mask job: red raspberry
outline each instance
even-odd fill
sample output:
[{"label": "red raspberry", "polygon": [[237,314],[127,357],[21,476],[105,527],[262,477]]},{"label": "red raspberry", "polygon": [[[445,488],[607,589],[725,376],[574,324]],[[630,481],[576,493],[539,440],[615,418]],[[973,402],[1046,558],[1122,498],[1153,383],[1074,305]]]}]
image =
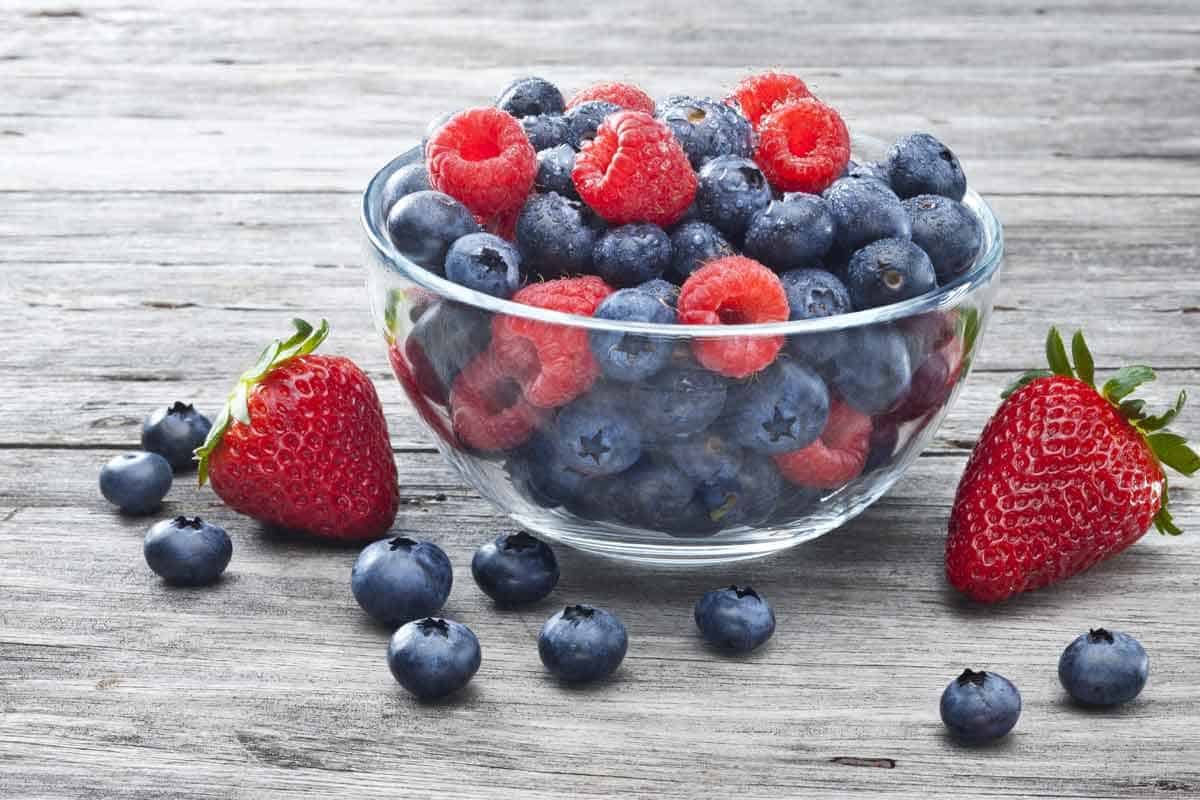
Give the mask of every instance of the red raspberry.
[{"label": "red raspberry", "polygon": [[855,478],[863,471],[870,448],[870,440],[873,427],[871,418],[838,401],[832,405],[825,429],[817,441],[803,449],[774,456],[775,463],[786,479],[799,486],[822,489],[835,489]]},{"label": "red raspberry", "polygon": [[517,220],[523,207],[523,203],[489,217],[476,218],[486,232],[491,233],[508,241],[514,241]]},{"label": "red raspberry", "polygon": [[635,85],[618,82],[600,82],[592,85],[576,93],[566,105],[566,110],[589,101],[604,101],[612,103],[624,109],[638,111],[653,115],[655,111],[655,101],[641,89]]},{"label": "red raspberry", "polygon": [[[789,316],[789,307],[783,286],[775,273],[758,262],[741,256],[730,256],[707,263],[691,275],[683,285],[677,304],[679,321],[684,324],[733,325],[786,321]],[[783,345],[783,336],[777,335],[694,340],[693,351],[697,359],[704,367],[730,377],[741,378],[757,372],[771,363]]]},{"label": "red raspberry", "polygon": [[459,440],[471,447],[482,450],[501,450],[513,448],[525,442],[545,419],[548,413],[534,407],[522,397],[521,389],[517,382],[500,371],[489,352],[483,352],[467,365],[454,381],[450,399],[453,430]]},{"label": "red raspberry", "polygon": [[779,191],[792,192],[820,193],[836,180],[844,171],[850,156],[850,138],[844,122],[834,109],[810,98],[790,102],[777,108],[761,119],[758,127],[759,139],[754,158],[773,187]]},{"label": "red raspberry", "polygon": [[805,98],[812,96],[804,82],[797,76],[779,72],[770,71],[746,77],[735,88],[731,96],[725,100],[727,104],[740,107],[744,115],[756,129],[762,116],[766,114],[782,103]]},{"label": "red raspberry", "polygon": [[417,376],[418,370],[414,365],[410,365],[404,352],[394,340],[388,347],[388,357],[394,373],[401,384],[409,400],[420,416],[440,438],[455,447],[459,446],[457,438],[444,419],[426,395],[427,390],[422,388],[420,380]]},{"label": "red raspberry", "polygon": [[466,110],[454,116],[433,134],[426,145],[427,168],[432,187],[454,197],[478,216],[487,218],[522,205],[532,187],[536,173],[536,154],[518,121],[504,111],[489,107]]},{"label": "red raspberry", "polygon": [[580,197],[602,217],[616,225],[638,222],[649,222],[665,227],[678,220],[692,203],[698,182],[686,154],[668,127],[644,112],[626,111],[607,116],[591,142],[585,142],[577,157],[572,178]]},{"label": "red raspberry", "polygon": [[[564,405],[590,389],[599,372],[591,352],[586,329],[499,314],[493,321],[492,351],[498,365],[518,382],[529,403],[542,409]],[[596,276],[585,276],[555,280],[528,285],[514,295],[513,301],[542,308],[591,317],[597,306],[614,290]]]}]

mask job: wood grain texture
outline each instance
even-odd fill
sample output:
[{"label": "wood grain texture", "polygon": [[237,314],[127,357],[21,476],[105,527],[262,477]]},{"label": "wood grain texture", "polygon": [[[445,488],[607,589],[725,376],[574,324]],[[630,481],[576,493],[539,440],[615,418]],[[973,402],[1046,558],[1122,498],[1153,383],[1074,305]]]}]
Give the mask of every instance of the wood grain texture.
[{"label": "wood grain texture", "polygon": [[[1151,397],[1200,383],[1200,190],[1200,12],[1191,0],[806,3],[504,4],[198,0],[186,3],[7,1],[0,10],[0,420],[0,798],[58,798],[645,797],[1155,798],[1200,796],[1200,683],[1193,664],[1200,637],[1200,550],[1195,539],[1148,536],[1123,555],[1068,583],[986,610],[963,602],[941,580],[941,547],[954,483],[1003,383],[1039,357],[1046,325],[1084,326],[1102,367],[1143,360],[1163,369]],[[426,120],[450,104],[483,102],[514,74],[541,71],[569,88],[608,76],[634,78],[653,91],[719,92],[751,63],[794,67],[843,111],[853,128],[884,136],[927,127],[950,142],[1006,226],[1008,254],[992,323],[975,371],[934,443],[887,497],[840,531],[763,562],[694,571],[637,569],[560,549],[564,580],[552,599],[519,613],[497,613],[468,578],[473,547],[510,524],[462,484],[436,454],[391,379],[365,310],[357,195],[374,169],[416,139]],[[449,551],[458,578],[446,612],[474,627],[483,642],[484,666],[468,692],[445,704],[417,705],[395,685],[382,662],[387,632],[367,623],[347,591],[355,551],[270,535],[181,478],[162,513],[196,512],[228,526],[236,547],[228,576],[213,590],[166,590],[144,566],[140,536],[151,521],[113,516],[95,491],[99,465],[135,444],[142,415],[179,397],[213,410],[244,363],[294,315],[330,318],[335,348],[362,363],[381,387],[404,485],[397,530],[435,539]],[[631,654],[613,681],[589,690],[566,690],[545,677],[536,656],[536,630],[557,604],[581,599],[612,607],[629,624]],[[1113,714],[1084,713],[1064,702],[1053,665],[1070,637],[1100,623],[1136,633],[1152,655],[1151,685],[1140,700]],[[1015,734],[994,748],[966,750],[945,739],[935,710],[940,689],[965,665],[995,668],[1020,684],[1026,709]],[[690,604],[702,590],[734,580],[756,584],[776,605],[780,629],[768,647],[744,660],[716,657],[694,635]],[[1200,530],[1196,482],[1177,481],[1172,504],[1182,525]]]}]

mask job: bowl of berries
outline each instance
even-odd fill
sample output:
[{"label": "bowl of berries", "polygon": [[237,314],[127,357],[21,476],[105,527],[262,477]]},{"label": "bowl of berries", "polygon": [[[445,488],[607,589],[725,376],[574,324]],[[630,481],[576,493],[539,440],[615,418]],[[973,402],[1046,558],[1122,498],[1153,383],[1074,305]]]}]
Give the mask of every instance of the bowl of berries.
[{"label": "bowl of berries", "polygon": [[965,379],[987,323],[1003,249],[1001,226],[947,147],[927,132],[905,135],[891,145],[850,134],[840,116],[794,76],[771,72],[745,78],[723,101],[674,95],[657,102],[630,83],[596,84],[565,100],[558,87],[540,78],[523,78],[506,87],[493,106],[467,109],[433,121],[422,144],[390,161],[372,180],[363,198],[371,308],[396,377],[445,457],[473,487],[522,526],[578,548],[622,558],[659,563],[710,563],[762,556],[829,532],[861,512],[891,487],[935,433]]}]

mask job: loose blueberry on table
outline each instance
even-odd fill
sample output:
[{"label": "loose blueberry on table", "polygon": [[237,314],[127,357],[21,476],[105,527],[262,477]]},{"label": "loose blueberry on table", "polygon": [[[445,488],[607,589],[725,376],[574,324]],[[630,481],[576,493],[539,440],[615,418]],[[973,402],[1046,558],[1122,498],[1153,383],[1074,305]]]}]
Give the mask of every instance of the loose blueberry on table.
[{"label": "loose blueberry on table", "polygon": [[544,542],[523,531],[515,534],[502,535],[480,546],[474,555],[471,564],[472,574],[478,586],[499,606],[510,607],[533,603],[547,596],[557,584],[559,577],[559,567],[553,550]]},{"label": "loose blueberry on table", "polygon": [[940,710],[942,720],[953,736],[964,743],[976,744],[1001,738],[1013,729],[1021,713],[1021,696],[1015,685],[1001,675],[991,672],[966,670],[948,685],[941,697]]},{"label": "loose blueberry on table", "polygon": [[477,638],[470,628],[458,622],[432,617],[426,617],[404,624],[391,636],[387,651],[388,665],[394,677],[401,686],[421,700],[433,700],[445,697],[464,688],[480,668],[481,660],[481,648]]},{"label": "loose blueberry on table", "polygon": [[173,478],[170,464],[162,455],[146,452],[134,452],[116,456],[101,469],[99,483],[102,496],[126,514],[143,515],[151,513],[158,508],[171,487]]},{"label": "loose blueberry on table", "polygon": [[211,422],[196,410],[193,405],[177,401],[170,406],[156,410],[143,423],[141,442],[143,450],[161,455],[166,459],[176,473],[195,468],[194,451],[203,445],[211,429]]},{"label": "loose blueberry on table", "polygon": [[450,593],[452,585],[452,567],[444,551],[433,543],[399,536],[377,541],[365,547],[356,560],[351,573],[351,588],[356,601],[372,617],[385,625],[398,626],[417,618],[429,616],[441,609]]},{"label": "loose blueberry on table", "polygon": [[181,586],[203,586],[213,583],[222,575],[232,557],[232,542],[224,529],[196,517],[180,516],[156,523],[145,535],[143,550],[145,559],[152,570],[170,584]]},{"label": "loose blueberry on table", "polygon": [[695,603],[694,616],[698,628],[705,639],[716,647],[735,653],[748,653],[766,642],[773,634],[776,623],[774,611],[768,602],[750,586],[732,586],[707,592]]},{"label": "loose blueberry on table", "polygon": [[553,675],[568,683],[588,683],[607,677],[616,670],[624,658],[628,645],[628,637],[624,626],[618,618],[605,609],[581,604],[566,607],[549,618],[541,630],[538,640],[538,650],[542,662]]},{"label": "loose blueberry on table", "polygon": [[1145,649],[1137,640],[1125,633],[1098,628],[1076,638],[1064,651],[1059,659],[1058,672],[1060,681],[1071,697],[1082,705],[1104,707],[1117,705],[1130,701],[1139,695],[1147,682],[1149,671],[1149,661]]}]

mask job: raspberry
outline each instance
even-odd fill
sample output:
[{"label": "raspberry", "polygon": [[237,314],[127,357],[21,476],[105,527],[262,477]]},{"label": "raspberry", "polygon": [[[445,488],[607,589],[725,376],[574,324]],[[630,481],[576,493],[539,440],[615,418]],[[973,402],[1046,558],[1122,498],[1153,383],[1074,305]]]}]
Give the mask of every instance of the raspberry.
[{"label": "raspberry", "polygon": [[[493,321],[493,353],[498,366],[519,382],[527,402],[540,408],[550,408],[564,405],[590,389],[599,372],[590,348],[586,329],[511,316],[499,315]],[[554,280],[530,285],[517,292],[512,301],[552,310],[589,316],[613,290],[595,275]]]},{"label": "raspberry", "polygon": [[[785,291],[778,277],[770,269],[751,259],[738,256],[730,256],[710,262],[694,272],[683,285],[678,302],[678,319],[682,324],[733,325],[786,321],[790,314]],[[783,345],[783,336],[734,337],[715,339],[697,339],[693,344],[693,351],[697,359],[704,367],[730,377],[743,378],[771,364]]]},{"label": "raspberry", "polygon": [[757,130],[761,118],[782,103],[805,98],[812,96],[806,85],[799,77],[790,74],[770,71],[746,77],[735,88],[732,94],[725,102],[729,105],[737,105]]},{"label": "raspberry", "polygon": [[686,154],[667,126],[643,112],[625,111],[607,116],[591,142],[585,142],[577,157],[572,177],[580,197],[599,214],[611,223],[619,225],[646,221],[665,227],[677,221],[686,211],[695,196],[697,180]]},{"label": "raspberry", "polygon": [[624,109],[638,111],[653,115],[655,111],[655,102],[651,97],[638,87],[631,84],[616,82],[600,82],[592,85],[576,93],[566,105],[567,110],[588,101],[598,100],[612,103]]},{"label": "raspberry", "polygon": [[810,98],[787,102],[762,118],[758,127],[759,141],[755,154],[755,160],[775,189],[788,192],[820,193],[830,186],[846,168],[850,154],[849,134],[840,116],[834,109]]},{"label": "raspberry", "polygon": [[774,456],[775,463],[786,479],[799,486],[821,489],[838,488],[859,475],[865,467],[873,427],[871,418],[856,411],[845,403],[836,402],[831,409],[826,426],[817,442],[799,450]]},{"label": "raspberry", "polygon": [[477,218],[477,220],[486,232],[491,233],[508,241],[515,241],[516,222],[524,205],[517,205],[489,217]]},{"label": "raspberry", "polygon": [[519,122],[504,111],[491,107],[466,110],[454,116],[434,133],[426,146],[427,166],[431,185],[438,190],[455,197],[479,217],[490,218],[501,212],[520,207],[531,189],[536,172],[536,155]]},{"label": "raspberry", "polygon": [[482,450],[503,450],[512,448],[524,443],[544,420],[546,412],[532,406],[522,396],[520,386],[510,377],[498,370],[490,352],[485,352],[476,357],[455,379],[450,399],[453,430],[459,440],[471,447]]}]

